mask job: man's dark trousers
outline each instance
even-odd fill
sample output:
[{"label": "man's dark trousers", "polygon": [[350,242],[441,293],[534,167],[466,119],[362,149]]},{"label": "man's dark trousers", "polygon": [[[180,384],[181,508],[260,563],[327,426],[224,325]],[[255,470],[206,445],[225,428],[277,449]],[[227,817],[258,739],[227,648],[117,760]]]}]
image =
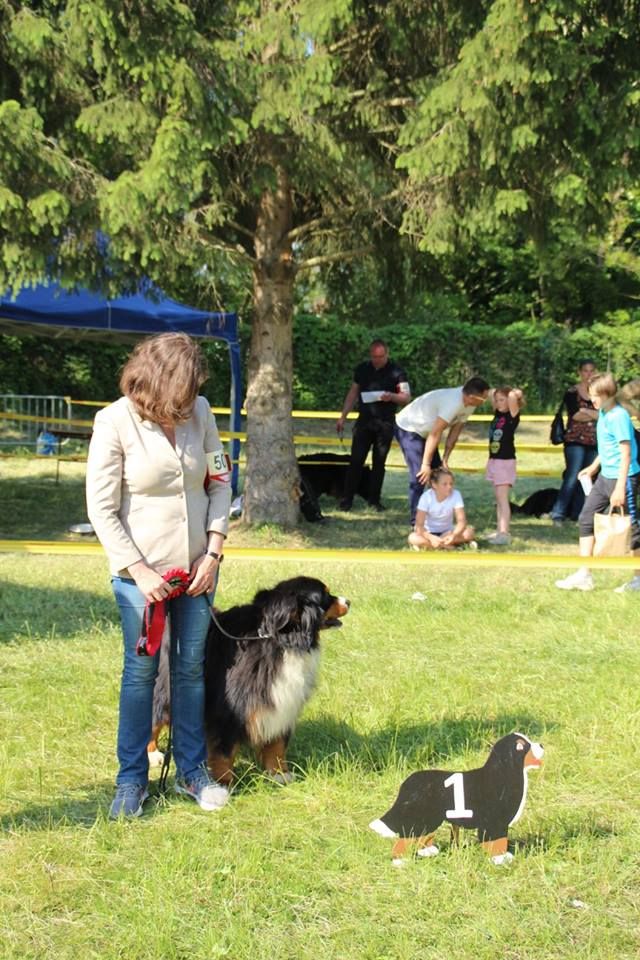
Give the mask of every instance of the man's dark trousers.
[{"label": "man's dark trousers", "polygon": [[385,464],[394,433],[394,421],[372,418],[362,419],[358,418],[353,430],[350,463],[346,474],[343,500],[350,505],[358,489],[363,467],[370,449],[372,449],[372,465],[371,480],[368,498],[370,504],[379,504],[385,471]]},{"label": "man's dark trousers", "polygon": [[[411,527],[415,526],[417,504],[425,488],[423,484],[416,478],[421,469],[426,439],[419,434],[407,431],[396,424],[395,434],[404,456],[409,472],[409,497],[410,521]],[[442,461],[438,449],[436,449],[431,462],[432,470],[442,465]]]}]

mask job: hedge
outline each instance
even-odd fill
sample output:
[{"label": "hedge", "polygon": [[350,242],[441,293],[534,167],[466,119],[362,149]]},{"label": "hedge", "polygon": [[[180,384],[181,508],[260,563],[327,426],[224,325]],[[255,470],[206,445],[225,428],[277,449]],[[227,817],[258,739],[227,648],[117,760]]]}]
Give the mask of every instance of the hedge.
[{"label": "hedge", "polygon": [[[565,387],[575,381],[577,362],[584,357],[592,357],[602,370],[609,365],[621,384],[640,375],[640,320],[625,312],[610,315],[607,320],[578,330],[527,320],[500,326],[457,317],[450,303],[441,315],[419,321],[385,318],[378,328],[344,321],[340,316],[297,314],[294,321],[294,408],[312,410],[338,410],[351,383],[355,366],[368,356],[368,345],[374,336],[388,341],[392,358],[405,367],[414,397],[433,388],[458,384],[474,373],[485,377],[492,385],[509,384],[520,386],[527,395],[527,412],[551,412]],[[0,393],[69,394],[78,399],[110,400],[117,397],[118,370],[130,350],[129,346],[82,342],[73,343],[42,338],[0,337]],[[219,341],[205,344],[212,376],[204,389],[212,404],[228,405],[230,377],[227,347]],[[244,356],[248,347],[248,323],[241,326]]]}]

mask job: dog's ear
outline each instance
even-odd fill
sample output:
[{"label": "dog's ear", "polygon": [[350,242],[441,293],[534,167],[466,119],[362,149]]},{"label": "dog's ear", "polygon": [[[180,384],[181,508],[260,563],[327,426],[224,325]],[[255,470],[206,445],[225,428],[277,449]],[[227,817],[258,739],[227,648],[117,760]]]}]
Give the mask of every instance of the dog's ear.
[{"label": "dog's ear", "polygon": [[276,594],[268,599],[263,607],[262,620],[262,630],[269,636],[274,637],[280,633],[288,623],[297,618],[297,601],[295,596],[290,594]]},{"label": "dog's ear", "polygon": [[322,621],[324,612],[321,606],[308,598],[300,598],[299,603],[299,617],[301,630],[304,636],[309,637],[315,636],[319,629]]}]

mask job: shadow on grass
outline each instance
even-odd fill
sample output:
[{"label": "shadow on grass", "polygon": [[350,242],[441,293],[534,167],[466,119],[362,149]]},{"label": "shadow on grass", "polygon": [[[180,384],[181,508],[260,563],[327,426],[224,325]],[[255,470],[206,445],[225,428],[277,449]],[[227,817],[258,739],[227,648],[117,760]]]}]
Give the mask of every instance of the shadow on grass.
[{"label": "shadow on grass", "polygon": [[[0,833],[45,831],[69,826],[74,828],[83,827],[89,829],[97,823],[108,819],[108,813],[115,789],[113,781],[104,781],[103,783],[79,785],[73,793],[64,794],[51,802],[30,803],[21,808],[0,817]],[[159,794],[157,782],[153,773],[149,786],[149,797],[145,803],[143,813],[145,818],[166,814],[176,804],[192,804],[191,800],[176,796],[173,790],[173,773],[171,774],[166,797]]]},{"label": "shadow on grass", "polygon": [[89,624],[100,626],[118,622],[117,609],[111,596],[76,588],[63,587],[55,588],[26,586],[0,580],[0,644],[12,642],[19,639],[21,644],[29,640],[40,640],[55,637],[72,639],[76,630],[86,630]]},{"label": "shadow on grass", "polygon": [[297,726],[289,757],[302,772],[326,765],[335,772],[349,763],[355,763],[366,770],[381,771],[392,765],[405,762],[413,769],[432,767],[448,763],[462,752],[486,749],[487,756],[494,742],[508,733],[517,730],[532,738],[539,738],[543,732],[556,728],[554,723],[524,714],[505,714],[492,719],[474,717],[448,718],[432,723],[421,723],[380,729],[368,734],[360,734],[347,723],[325,716],[315,720],[304,720]]},{"label": "shadow on grass", "polygon": [[[372,771],[382,771],[399,760],[416,769],[448,763],[462,751],[489,747],[501,736],[515,729],[534,737],[554,727],[525,715],[506,715],[489,720],[472,717],[381,729],[366,735],[360,734],[348,724],[328,717],[304,721],[298,727],[288,757],[299,778],[314,770],[325,776],[336,777],[349,766]],[[50,803],[33,803],[0,818],[0,831],[38,831],[66,825],[90,827],[102,817],[106,817],[113,792],[113,783],[79,785],[73,794],[62,796]],[[247,795],[265,787],[265,775],[253,762],[253,754],[243,749],[237,765],[238,778],[233,791],[235,796]],[[170,810],[173,798],[172,787],[174,772],[172,767],[167,801],[158,795],[158,770],[151,770],[150,797],[145,806],[145,814],[158,815]],[[273,790],[287,789],[275,784]]]},{"label": "shadow on grass", "polygon": [[85,484],[84,477],[70,477],[64,475],[64,462],[60,466],[60,481],[55,483],[55,462],[46,465],[50,470],[50,475],[33,477],[12,477],[0,480],[0,508],[2,515],[2,538],[59,540],[66,538],[69,525],[86,520]]}]

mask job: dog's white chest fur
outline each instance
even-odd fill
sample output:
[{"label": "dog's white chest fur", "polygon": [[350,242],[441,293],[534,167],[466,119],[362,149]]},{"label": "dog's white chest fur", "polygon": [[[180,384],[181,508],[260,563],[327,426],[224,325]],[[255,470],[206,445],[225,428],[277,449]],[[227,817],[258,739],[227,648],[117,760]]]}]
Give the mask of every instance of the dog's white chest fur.
[{"label": "dog's white chest fur", "polygon": [[317,648],[309,652],[301,653],[286,650],[277,678],[271,686],[270,697],[273,707],[262,710],[256,719],[260,737],[264,743],[268,743],[292,731],[301,710],[313,691],[317,677],[321,652]]}]

